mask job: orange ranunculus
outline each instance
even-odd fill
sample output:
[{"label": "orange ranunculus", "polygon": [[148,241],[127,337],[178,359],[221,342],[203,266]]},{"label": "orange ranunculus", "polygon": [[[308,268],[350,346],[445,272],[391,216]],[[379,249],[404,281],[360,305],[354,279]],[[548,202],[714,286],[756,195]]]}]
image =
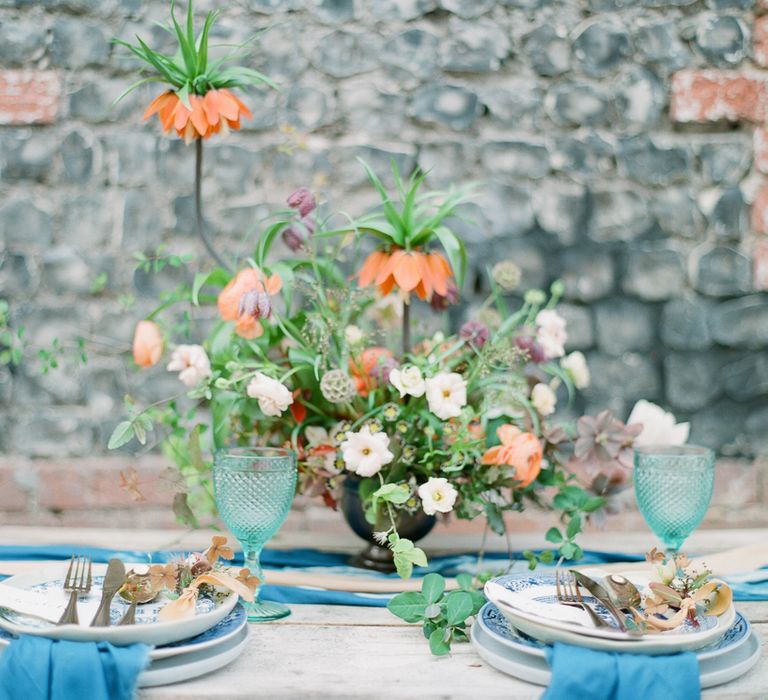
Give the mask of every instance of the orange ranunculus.
[{"label": "orange ranunculus", "polygon": [[254,268],[246,268],[238,273],[226,286],[218,296],[217,304],[219,312],[223,320],[236,322],[235,332],[240,336],[247,339],[252,339],[261,336],[264,331],[258,314],[244,313],[240,306],[244,296],[250,292],[265,293],[269,295],[275,295],[280,291],[282,284],[280,277],[276,274],[268,278],[259,270]]},{"label": "orange ranunculus", "polygon": [[175,92],[169,90],[155,98],[143,115],[144,121],[157,113],[164,130],[168,132],[174,127],[178,136],[183,138],[188,143],[198,138],[208,139],[212,134],[231,129],[239,130],[241,115],[251,119],[252,114],[242,101],[226,88],[221,89],[208,91],[205,96],[189,95],[190,110],[181,100]]},{"label": "orange ranunculus", "polygon": [[163,351],[163,339],[159,326],[152,321],[142,320],[136,326],[133,341],[133,356],[136,364],[143,368],[147,368],[156,364],[161,358]]},{"label": "orange ranunculus", "polygon": [[377,382],[373,372],[377,366],[386,360],[390,360],[394,358],[393,354],[389,349],[382,347],[374,347],[363,350],[357,357],[351,357],[349,362],[350,372],[355,383],[358,392],[363,398],[367,397],[371,389],[375,388]]},{"label": "orange ranunculus", "polygon": [[448,294],[448,282],[452,276],[452,271],[446,259],[440,253],[434,252],[408,251],[396,247],[391,253],[380,250],[372,252],[363,264],[358,274],[359,286],[366,287],[373,283],[378,286],[383,295],[387,295],[396,287],[406,293],[414,292],[422,300],[430,300],[434,292],[443,296]]},{"label": "orange ranunculus", "polygon": [[497,428],[497,434],[502,444],[490,448],[484,453],[482,464],[489,465],[511,466],[515,468],[515,478],[519,481],[521,487],[527,486],[533,482],[541,471],[543,452],[540,441],[533,433],[521,431],[513,425],[505,424]]}]

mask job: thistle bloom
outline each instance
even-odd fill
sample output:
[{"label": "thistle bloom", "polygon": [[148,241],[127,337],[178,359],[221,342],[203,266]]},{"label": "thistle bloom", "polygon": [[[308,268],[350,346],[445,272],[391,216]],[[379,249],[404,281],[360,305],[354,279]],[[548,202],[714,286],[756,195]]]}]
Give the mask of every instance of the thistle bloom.
[{"label": "thistle bloom", "polygon": [[217,302],[219,312],[223,320],[236,322],[235,332],[241,337],[248,339],[260,337],[265,331],[259,322],[260,318],[268,318],[271,312],[271,303],[268,296],[277,294],[280,290],[282,285],[280,277],[275,274],[268,278],[260,271],[254,268],[247,268],[238,273],[227,285],[219,295]]},{"label": "thistle bloom", "polygon": [[287,200],[287,204],[293,209],[297,209],[301,218],[305,218],[317,207],[317,203],[316,199],[309,189],[305,187],[301,187],[292,193]]},{"label": "thistle bloom", "polygon": [[530,361],[537,364],[546,361],[547,357],[543,349],[535,339],[529,336],[523,336],[515,339],[514,342],[516,346],[522,350],[526,350]]},{"label": "thistle bloom", "polygon": [[487,342],[489,338],[489,330],[485,324],[475,320],[471,320],[464,323],[460,329],[459,333],[459,337],[465,340],[478,349],[483,347]]},{"label": "thistle bloom", "polygon": [[515,468],[515,477],[520,483],[521,488],[530,485],[537,477],[541,470],[543,451],[540,441],[533,433],[521,431],[511,424],[504,424],[497,429],[497,434],[502,444],[487,449],[481,462],[486,465],[511,466]]},{"label": "thistle bloom", "polygon": [[226,88],[221,88],[208,91],[204,96],[196,95],[189,95],[189,106],[185,105],[175,92],[169,91],[163,93],[153,100],[143,115],[144,121],[157,114],[166,133],[175,128],[177,135],[188,143],[200,138],[207,139],[214,133],[227,132],[231,129],[239,130],[241,117],[252,118],[252,114],[242,101]]},{"label": "thistle bloom", "polygon": [[211,367],[209,359],[203,347],[199,345],[179,345],[174,351],[167,367],[168,371],[179,372],[179,379],[187,386],[192,388],[211,376]]},{"label": "thistle bloom", "polygon": [[249,397],[258,400],[259,407],[266,416],[279,417],[293,402],[293,393],[280,382],[267,376],[258,371],[249,383],[246,390]]},{"label": "thistle bloom", "polygon": [[369,426],[363,426],[358,432],[348,433],[345,440],[340,445],[344,462],[347,469],[363,477],[370,477],[379,472],[384,465],[389,463],[394,459],[394,455],[389,449],[389,437],[383,432],[372,432]]},{"label": "thistle bloom", "polygon": [[132,346],[134,359],[137,365],[143,368],[147,368],[156,364],[161,358],[163,351],[163,341],[161,332],[159,326],[152,321],[146,320],[142,320],[136,326]]},{"label": "thistle bloom", "polygon": [[435,376],[425,380],[427,401],[430,411],[442,420],[458,417],[461,413],[461,409],[467,404],[466,382],[459,373],[440,372]]},{"label": "thistle bloom", "polygon": [[394,248],[391,253],[380,250],[375,251],[369,255],[358,273],[358,282],[361,287],[376,284],[383,295],[387,295],[396,287],[404,293],[414,292],[422,300],[429,301],[435,293],[446,297],[448,293],[448,283],[452,276],[451,268],[447,261],[440,253],[434,252],[409,251],[399,248]]},{"label": "thistle bloom", "polygon": [[422,508],[427,515],[434,515],[436,512],[445,513],[452,511],[458,495],[457,489],[444,478],[430,477],[427,482],[421,484],[418,488],[418,495],[422,502]]}]

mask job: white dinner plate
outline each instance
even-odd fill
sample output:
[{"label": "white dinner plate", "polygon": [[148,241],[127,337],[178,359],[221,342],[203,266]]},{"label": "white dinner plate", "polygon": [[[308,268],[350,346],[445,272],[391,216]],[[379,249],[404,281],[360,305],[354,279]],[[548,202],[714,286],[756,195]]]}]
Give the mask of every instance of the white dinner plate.
[{"label": "white dinner plate", "polygon": [[[159,622],[157,615],[166,601],[157,601],[137,606],[136,625],[101,627],[87,627],[90,619],[81,614],[81,625],[66,625],[58,626],[46,620],[23,615],[6,610],[0,610],[0,628],[16,635],[25,634],[74,641],[106,641],[119,646],[140,642],[156,646],[173,643],[200,635],[225,619],[238,602],[238,594],[232,593],[219,603],[204,597],[199,598],[196,605],[196,614],[192,617],[177,621]],[[14,586],[22,589],[40,591],[65,602],[69,595],[63,591],[62,581],[66,568],[64,563],[64,568],[52,576],[50,571],[16,576],[7,579],[0,584]],[[93,586],[89,594],[81,597],[84,609],[98,603],[106,565],[93,565]],[[112,604],[110,615],[113,625],[120,620],[129,604],[116,596]]]},{"label": "white dinner plate", "polygon": [[[551,679],[551,672],[546,659],[534,656],[503,646],[490,637],[480,625],[473,624],[470,633],[472,643],[481,658],[494,668],[506,674],[537,685],[547,686]],[[754,667],[760,656],[760,643],[754,633],[750,632],[746,643],[727,653],[712,659],[700,661],[700,680],[702,688],[709,688],[726,683],[743,675]]]},{"label": "white dinner plate", "polygon": [[138,687],[151,687],[176,683],[186,681],[212,672],[222,668],[236,659],[247,648],[250,632],[247,624],[234,636],[223,643],[212,648],[153,661],[149,668],[140,674],[138,680]]},{"label": "white dinner plate", "polygon": [[[733,605],[722,615],[715,617],[704,617],[697,628],[687,621],[678,628],[667,632],[645,634],[642,638],[626,641],[609,637],[618,633],[617,629],[603,634],[599,628],[595,628],[587,621],[585,626],[576,623],[577,616],[587,616],[583,611],[561,605],[555,596],[554,573],[526,575],[506,575],[491,580],[485,587],[486,596],[498,607],[513,627],[538,640],[550,644],[558,641],[600,650],[633,652],[654,655],[697,649],[713,643],[727,632],[734,622],[736,615]],[[615,626],[610,613],[592,596],[583,597],[604,620]],[[626,575],[641,591],[649,577],[630,573]]]}]

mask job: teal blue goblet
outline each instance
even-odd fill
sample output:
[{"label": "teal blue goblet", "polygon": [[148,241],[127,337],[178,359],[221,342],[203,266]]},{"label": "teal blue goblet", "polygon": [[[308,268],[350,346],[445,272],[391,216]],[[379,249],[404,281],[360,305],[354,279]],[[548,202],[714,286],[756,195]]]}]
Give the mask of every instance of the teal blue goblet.
[{"label": "teal blue goblet", "polygon": [[253,603],[246,604],[249,621],[261,622],[279,619],[290,614],[290,609],[286,605],[260,600],[259,595],[263,574],[260,562],[260,555],[264,546],[279,529],[288,515],[295,493],[297,475],[296,454],[287,448],[232,448],[219,451],[214,457],[214,481],[215,497],[219,512],[224,523],[241,544],[245,557],[245,564],[260,581]]},{"label": "teal blue goblet", "polygon": [[673,555],[677,553],[683,543],[701,522],[709,506],[713,491],[715,468],[715,459],[713,451],[707,448],[690,445],[678,446],[644,446],[635,449],[634,464],[634,481],[636,498],[640,512],[653,532],[661,541],[666,551]]}]

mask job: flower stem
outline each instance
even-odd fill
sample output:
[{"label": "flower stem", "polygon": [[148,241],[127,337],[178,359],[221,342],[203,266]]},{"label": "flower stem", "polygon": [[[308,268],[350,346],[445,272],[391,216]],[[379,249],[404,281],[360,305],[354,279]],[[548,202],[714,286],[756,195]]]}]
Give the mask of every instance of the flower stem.
[{"label": "flower stem", "polygon": [[403,360],[406,356],[410,351],[411,342],[410,339],[410,298],[403,303],[402,328],[402,340]]},{"label": "flower stem", "polygon": [[202,175],[203,153],[203,140],[199,137],[195,142],[196,153],[195,170],[195,210],[196,230],[206,249],[219,266],[226,270],[231,272],[231,268],[224,260],[215,249],[207,235],[205,222],[202,210]]}]

